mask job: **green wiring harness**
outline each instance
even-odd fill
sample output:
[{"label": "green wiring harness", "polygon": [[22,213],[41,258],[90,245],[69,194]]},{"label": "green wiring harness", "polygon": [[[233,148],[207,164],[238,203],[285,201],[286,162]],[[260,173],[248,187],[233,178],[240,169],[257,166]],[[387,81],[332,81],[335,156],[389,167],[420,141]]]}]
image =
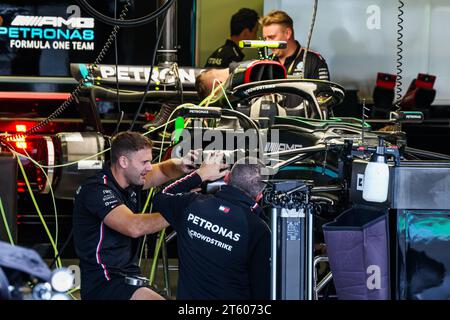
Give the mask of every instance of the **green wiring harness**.
[{"label": "green wiring harness", "polygon": [[[165,228],[159,232],[157,241],[152,262],[152,266],[150,271],[149,280],[150,284],[153,285],[156,272],[158,258],[161,247],[165,238]],[[216,87],[216,81],[214,81],[214,85],[211,94],[202,101],[200,103],[198,106],[202,106],[206,104],[206,108],[211,103],[216,102],[220,97],[213,100],[219,90],[222,91],[227,101],[230,108],[233,109],[231,104],[227,97],[227,96],[222,84],[220,82]],[[167,127],[168,123],[172,121],[173,115],[181,108],[188,105],[192,106],[194,104],[188,103],[180,105],[172,111],[165,126],[163,131],[160,151],[158,159],[158,162],[160,162],[162,158],[163,147],[167,131]],[[152,189],[146,202],[147,204],[153,193]],[[140,259],[141,261],[142,255],[142,249]],[[146,235],[144,238],[144,242],[145,244]],[[152,209],[152,205],[150,211],[150,213]],[[139,265],[141,264],[139,260]]]},{"label": "green wiring harness", "polygon": [[54,251],[55,257],[58,257],[57,260],[56,264],[58,268],[62,267],[61,259],[58,255],[58,251],[53,237],[50,232],[36,200],[27,176],[23,166],[20,160],[20,157],[17,157],[18,164],[26,184],[28,190],[32,201],[35,207],[39,217],[48,237],[52,246]]},{"label": "green wiring harness", "polygon": [[[51,184],[49,184],[49,187],[53,205],[55,217],[55,243],[57,246],[58,242],[59,227],[58,224],[58,216],[56,203],[53,188]],[[24,148],[25,155],[26,153],[26,158],[32,162],[36,166],[41,170],[47,180],[48,180],[48,176],[44,168],[36,161],[30,157],[30,156]],[[15,154],[18,158],[21,155]]]},{"label": "green wiring harness", "polygon": [[11,233],[6,216],[2,201],[1,197],[0,199],[0,209],[3,220],[4,225],[7,233],[8,238],[10,242],[10,244],[14,246],[15,245]]}]

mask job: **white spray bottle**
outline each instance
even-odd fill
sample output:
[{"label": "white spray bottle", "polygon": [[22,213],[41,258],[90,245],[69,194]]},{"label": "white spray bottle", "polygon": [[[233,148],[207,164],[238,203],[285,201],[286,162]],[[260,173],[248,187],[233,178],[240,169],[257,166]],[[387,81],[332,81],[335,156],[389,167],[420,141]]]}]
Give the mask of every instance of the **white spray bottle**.
[{"label": "white spray bottle", "polygon": [[363,192],[362,196],[364,200],[372,202],[385,202],[387,199],[389,184],[389,169],[386,158],[385,153],[384,141],[381,137],[379,140],[379,144],[376,151],[372,156],[370,161],[365,169],[363,187]]}]

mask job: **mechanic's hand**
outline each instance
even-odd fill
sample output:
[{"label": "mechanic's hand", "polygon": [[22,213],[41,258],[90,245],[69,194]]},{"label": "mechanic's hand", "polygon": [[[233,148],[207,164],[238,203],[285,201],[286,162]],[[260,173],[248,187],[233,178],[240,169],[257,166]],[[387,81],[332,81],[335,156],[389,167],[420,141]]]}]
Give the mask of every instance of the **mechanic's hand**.
[{"label": "mechanic's hand", "polygon": [[201,149],[196,149],[198,150],[190,150],[187,155],[182,158],[181,157],[180,170],[184,173],[190,173],[195,170],[199,168],[199,157],[201,153]]},{"label": "mechanic's hand", "polygon": [[200,167],[197,171],[197,173],[203,181],[214,181],[224,177],[229,171],[228,168],[230,167],[224,163],[224,154],[221,152],[214,152],[207,155]]}]

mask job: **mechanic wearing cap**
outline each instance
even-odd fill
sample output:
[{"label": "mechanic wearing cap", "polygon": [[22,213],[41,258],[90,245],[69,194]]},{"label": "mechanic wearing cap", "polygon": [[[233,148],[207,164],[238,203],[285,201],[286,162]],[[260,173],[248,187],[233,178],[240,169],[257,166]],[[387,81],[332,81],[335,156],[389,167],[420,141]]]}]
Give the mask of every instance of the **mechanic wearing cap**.
[{"label": "mechanic wearing cap", "polygon": [[[81,279],[81,298],[89,300],[144,300],[163,299],[160,295],[145,286],[133,286],[125,282],[125,277],[141,275],[138,264],[139,238],[144,235],[156,232],[168,226],[167,221],[158,214],[135,214],[140,212],[140,196],[141,190],[160,185],[191,171],[193,167],[189,166],[188,162],[181,159],[171,159],[155,165],[151,165],[152,157],[152,141],[138,132],[121,132],[112,138],[111,149],[111,164],[107,166],[97,174],[87,179],[77,190],[74,201],[73,219],[74,243],[77,255],[80,259]],[[189,157],[195,157],[192,153]]]},{"label": "mechanic wearing cap", "polygon": [[239,41],[244,40],[252,40],[256,39],[258,27],[258,15],[256,11],[246,8],[242,8],[232,16],[230,23],[230,39],[226,40],[225,44],[213,52],[211,56],[207,60],[204,68],[227,68],[231,62],[239,62],[243,60],[244,54],[239,47]]},{"label": "mechanic wearing cap", "polygon": [[[205,160],[198,170],[170,185],[154,197],[154,209],[160,212],[176,231],[178,238],[179,273],[177,295],[177,299],[270,299],[270,230],[259,216],[261,210],[257,203],[261,197],[265,185],[261,171],[265,166],[255,158],[244,158],[236,162],[230,172],[221,170],[225,167],[221,162],[223,154],[216,154]],[[217,193],[206,195],[188,191],[200,186],[203,181],[218,179],[222,175],[226,183]]]},{"label": "mechanic wearing cap", "polygon": [[[274,41],[287,41],[287,48],[283,49],[273,49],[274,60],[280,61],[285,67],[288,75],[300,76],[301,72],[305,48],[301,46],[299,42],[295,40],[294,34],[293,21],[289,15],[285,12],[280,10],[270,11],[266,16],[260,18],[259,21],[262,27],[263,36],[265,40]],[[330,77],[328,67],[324,59],[319,53],[309,50],[308,51],[306,61],[305,74],[304,78],[311,79],[330,80]]]}]

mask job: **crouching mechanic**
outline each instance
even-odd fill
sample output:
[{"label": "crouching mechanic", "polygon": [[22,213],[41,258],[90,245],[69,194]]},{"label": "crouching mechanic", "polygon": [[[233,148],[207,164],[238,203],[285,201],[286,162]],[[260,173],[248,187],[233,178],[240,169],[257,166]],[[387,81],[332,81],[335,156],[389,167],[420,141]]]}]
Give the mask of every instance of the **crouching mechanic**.
[{"label": "crouching mechanic", "polygon": [[112,139],[111,150],[111,164],[92,177],[87,179],[78,189],[75,196],[73,216],[74,242],[76,252],[80,259],[81,279],[81,299],[120,300],[137,299],[142,300],[163,298],[147,287],[136,287],[125,283],[125,277],[139,275],[138,257],[139,237],[156,232],[168,226],[167,221],[158,214],[134,214],[140,212],[140,190],[159,185],[193,170],[189,163],[180,159],[172,159],[152,166],[152,144],[151,140],[137,132],[121,132]]},{"label": "crouching mechanic", "polygon": [[[177,294],[177,299],[270,299],[270,230],[259,216],[261,210],[257,203],[261,197],[265,185],[261,171],[265,165],[255,158],[243,158],[232,167],[231,172],[219,171],[225,166],[216,159],[222,159],[222,154],[205,161],[198,170],[170,185],[155,196],[154,206],[177,232],[179,267],[179,276]],[[197,187],[204,181],[217,179],[221,175],[225,175],[224,179],[227,184],[214,194],[205,195],[187,191]]]}]

